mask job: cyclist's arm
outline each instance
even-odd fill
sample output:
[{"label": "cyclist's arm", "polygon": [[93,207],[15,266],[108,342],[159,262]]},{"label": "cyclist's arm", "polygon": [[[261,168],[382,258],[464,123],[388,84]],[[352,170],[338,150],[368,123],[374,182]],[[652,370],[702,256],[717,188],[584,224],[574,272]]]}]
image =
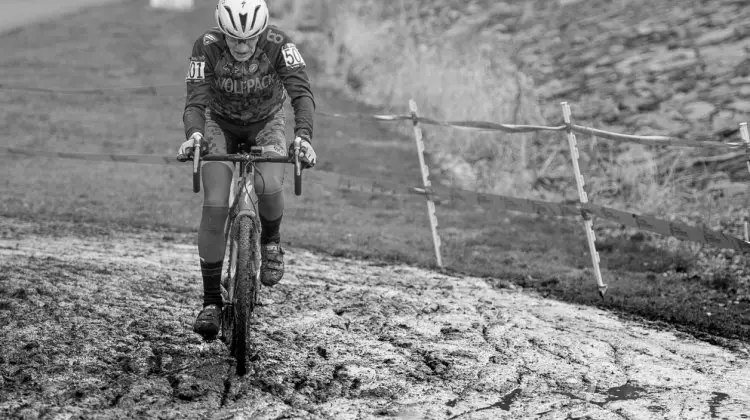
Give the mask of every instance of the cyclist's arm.
[{"label": "cyclist's arm", "polygon": [[210,52],[203,43],[204,36],[195,41],[192,51],[186,77],[186,86],[187,92],[183,118],[186,138],[189,138],[193,133],[197,132],[204,133],[205,125],[205,109],[209,101],[211,93],[211,82],[213,79],[213,67]]},{"label": "cyclist's arm", "polygon": [[306,134],[308,138],[312,140],[314,122],[313,118],[315,109],[315,104],[304,60],[292,40],[282,32],[276,31],[283,37],[283,41],[278,45],[275,65],[278,73],[290,98],[295,115],[295,125],[294,132],[296,136]]}]

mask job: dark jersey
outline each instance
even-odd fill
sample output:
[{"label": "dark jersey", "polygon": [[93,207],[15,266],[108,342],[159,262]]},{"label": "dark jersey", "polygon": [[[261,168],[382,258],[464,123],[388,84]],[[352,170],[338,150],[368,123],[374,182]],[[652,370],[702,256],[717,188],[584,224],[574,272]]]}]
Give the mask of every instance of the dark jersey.
[{"label": "dark jersey", "polygon": [[188,72],[186,77],[187,95],[183,119],[187,138],[195,132],[204,133],[206,108],[223,119],[236,124],[246,124],[263,120],[273,115],[281,108],[288,94],[295,112],[295,135],[306,134],[312,138],[313,124],[314,100],[304,61],[295,45],[284,32],[270,25],[259,37],[255,52],[248,61],[238,62],[233,58],[221,32],[217,28],[207,31],[194,43]]}]

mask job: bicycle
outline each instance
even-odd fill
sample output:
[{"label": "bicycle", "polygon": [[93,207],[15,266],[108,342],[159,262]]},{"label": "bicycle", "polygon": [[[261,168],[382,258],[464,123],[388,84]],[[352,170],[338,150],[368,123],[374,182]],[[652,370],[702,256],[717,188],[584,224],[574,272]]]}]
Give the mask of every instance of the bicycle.
[{"label": "bicycle", "polygon": [[[222,154],[212,154],[203,156],[199,153],[192,153],[193,171],[193,192],[200,192],[201,172],[201,162],[216,161],[232,162],[234,168],[233,181],[230,193],[230,209],[225,228],[225,257],[228,261],[221,281],[223,304],[219,338],[229,349],[231,355],[236,359],[236,374],[242,376],[246,374],[247,343],[249,334],[249,321],[258,302],[260,287],[261,252],[260,247],[261,226],[259,216],[253,200],[255,164],[264,162],[294,163],[294,187],[295,195],[302,195],[302,166],[299,158],[300,140],[295,138],[291,157],[261,157],[262,148],[258,146],[251,147],[250,153]],[[190,156],[180,155],[177,160],[183,162],[189,161]],[[200,148],[197,143],[193,150]]]}]

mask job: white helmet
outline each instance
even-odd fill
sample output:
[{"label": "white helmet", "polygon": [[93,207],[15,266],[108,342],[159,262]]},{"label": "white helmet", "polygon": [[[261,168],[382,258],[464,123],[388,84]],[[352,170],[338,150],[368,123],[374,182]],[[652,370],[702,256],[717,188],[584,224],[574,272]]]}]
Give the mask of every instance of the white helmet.
[{"label": "white helmet", "polygon": [[243,39],[249,39],[257,36],[268,27],[269,13],[265,0],[219,0],[216,8],[215,15],[216,21],[219,28],[224,34],[234,38]]}]

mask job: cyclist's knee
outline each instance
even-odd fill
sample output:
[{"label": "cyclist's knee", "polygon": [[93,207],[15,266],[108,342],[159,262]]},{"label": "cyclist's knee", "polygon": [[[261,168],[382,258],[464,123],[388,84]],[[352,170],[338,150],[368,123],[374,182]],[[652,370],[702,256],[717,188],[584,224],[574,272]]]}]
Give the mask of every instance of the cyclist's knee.
[{"label": "cyclist's knee", "polygon": [[201,168],[204,193],[204,207],[228,207],[230,189],[232,178],[232,167],[223,162],[207,162]]},{"label": "cyclist's knee", "polygon": [[271,182],[267,179],[260,182],[256,179],[255,184],[255,188],[258,196],[273,196],[281,194],[283,189],[283,185],[279,182]]},{"label": "cyclist's knee", "polygon": [[267,196],[280,194],[283,189],[284,165],[280,164],[260,164],[256,172],[254,182],[256,193],[259,196]]}]

